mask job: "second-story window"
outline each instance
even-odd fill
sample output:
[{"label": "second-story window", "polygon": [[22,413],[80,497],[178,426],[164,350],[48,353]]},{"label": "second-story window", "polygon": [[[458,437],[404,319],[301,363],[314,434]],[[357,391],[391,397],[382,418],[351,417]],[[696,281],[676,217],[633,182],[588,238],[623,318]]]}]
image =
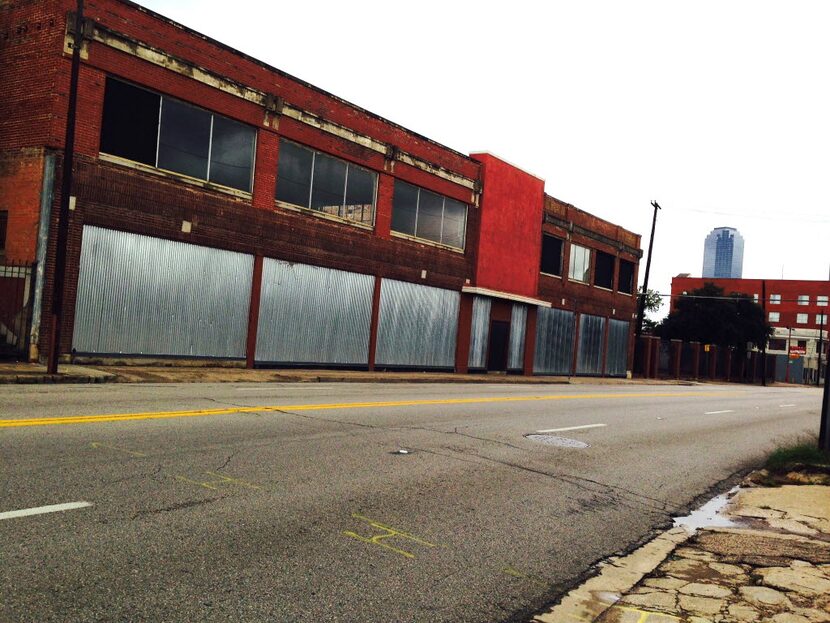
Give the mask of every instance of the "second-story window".
[{"label": "second-story window", "polygon": [[377,175],[371,171],[328,155],[282,139],[280,145],[277,179],[276,198],[279,202],[293,206],[312,210],[370,226],[374,224],[374,216],[377,181]]},{"label": "second-story window", "polygon": [[599,287],[611,290],[613,286],[613,279],[615,258],[611,255],[597,250],[595,262],[595,275],[594,284]]},{"label": "second-story window", "polygon": [[562,272],[562,254],[563,240],[543,233],[542,240],[541,267],[540,272],[551,275],[561,276]]},{"label": "second-story window", "polygon": [[455,248],[463,250],[465,243],[467,208],[466,204],[396,179],[395,183],[391,229],[395,232],[435,242]]},{"label": "second-story window", "polygon": [[576,244],[571,244],[570,249],[569,277],[571,280],[588,283],[590,276],[590,257],[591,253],[590,249]]},{"label": "second-story window", "polygon": [[100,152],[246,192],[251,192],[256,132],[254,128],[208,111],[109,77],[106,81],[100,148]]},{"label": "second-story window", "polygon": [[781,294],[770,294],[770,298],[769,303],[772,304],[780,304],[781,302]]},{"label": "second-story window", "polygon": [[797,302],[799,306],[805,306],[809,305],[810,300],[810,296],[808,295],[798,295],[798,299]]},{"label": "second-story window", "polygon": [[619,273],[617,291],[632,295],[634,291],[634,263],[623,259],[621,259],[619,265]]}]

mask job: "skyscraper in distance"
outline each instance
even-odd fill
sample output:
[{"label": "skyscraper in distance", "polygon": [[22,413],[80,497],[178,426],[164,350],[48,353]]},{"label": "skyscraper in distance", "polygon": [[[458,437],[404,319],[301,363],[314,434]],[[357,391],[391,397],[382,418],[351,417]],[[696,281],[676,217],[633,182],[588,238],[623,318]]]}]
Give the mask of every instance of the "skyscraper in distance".
[{"label": "skyscraper in distance", "polygon": [[742,272],[744,240],[737,229],[728,227],[717,227],[705,238],[702,277],[721,278],[742,278]]}]

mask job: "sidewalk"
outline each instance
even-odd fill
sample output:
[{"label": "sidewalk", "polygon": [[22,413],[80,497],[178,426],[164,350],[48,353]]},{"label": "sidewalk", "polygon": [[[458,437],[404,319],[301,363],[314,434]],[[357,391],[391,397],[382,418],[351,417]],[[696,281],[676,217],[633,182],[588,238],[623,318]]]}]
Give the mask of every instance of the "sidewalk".
[{"label": "sidewalk", "polygon": [[462,383],[485,384],[584,384],[690,385],[697,384],[687,381],[588,377],[532,376],[497,374],[459,374],[448,372],[373,372],[357,370],[308,369],[256,369],[250,370],[240,367],[219,366],[195,362],[183,366],[180,361],[173,365],[117,365],[109,366],[60,364],[58,375],[47,375],[45,366],[37,364],[0,362],[0,383],[83,383],[106,382],[135,383],[192,383],[199,382],[222,383],[248,382],[295,383],[313,382],[386,383]]},{"label": "sidewalk", "polygon": [[[830,621],[830,485],[786,485],[774,488],[760,487],[749,481],[737,492],[719,521],[735,525],[699,530],[692,536],[683,526],[671,529],[626,557],[608,560],[600,566],[599,574],[571,592],[549,612],[537,616],[534,621],[548,623],[583,621],[602,623],[824,623]],[[830,475],[815,475],[807,480],[830,483]],[[805,481],[802,475],[791,474],[793,482]]]},{"label": "sidewalk", "polygon": [[116,381],[116,375],[104,369],[68,364],[59,366],[57,375],[48,375],[46,365],[30,363],[0,362],[0,384],[32,384],[55,383],[100,383]]}]

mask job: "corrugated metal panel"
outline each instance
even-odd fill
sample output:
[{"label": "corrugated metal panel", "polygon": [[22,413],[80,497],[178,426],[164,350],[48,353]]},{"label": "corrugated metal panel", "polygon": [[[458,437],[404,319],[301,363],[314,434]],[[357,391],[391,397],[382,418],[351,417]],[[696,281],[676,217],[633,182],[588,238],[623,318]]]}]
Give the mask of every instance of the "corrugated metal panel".
[{"label": "corrugated metal panel", "polygon": [[574,334],[574,312],[551,308],[539,307],[537,311],[537,326],[534,362],[534,374],[558,374],[563,375],[570,374],[573,354]]},{"label": "corrugated metal panel", "polygon": [[79,352],[243,358],[245,351],[253,262],[253,256],[90,226],[84,226],[74,326],[73,347]]},{"label": "corrugated metal panel", "polygon": [[460,292],[387,279],[382,280],[377,341],[376,364],[381,365],[432,368],[454,368]]},{"label": "corrugated metal panel", "polygon": [[257,361],[289,363],[314,363],[366,365],[368,361],[368,350],[374,277],[366,275],[264,258],[256,357]]},{"label": "corrugated metal panel", "polygon": [[511,317],[508,358],[508,370],[522,370],[523,366],[525,339],[527,315],[527,306],[519,303],[514,303],[512,308]]},{"label": "corrugated metal panel", "polygon": [[475,296],[473,301],[471,329],[470,348],[468,363],[469,368],[474,369],[484,369],[486,366],[486,357],[488,345],[490,318],[492,300],[487,297]]},{"label": "corrugated metal panel", "polygon": [[630,326],[630,322],[613,319],[610,319],[606,364],[606,374],[610,376],[625,376],[627,371],[629,334]]},{"label": "corrugated metal panel", "polygon": [[580,320],[576,374],[597,375],[602,374],[602,356],[605,322],[605,318],[586,314],[582,314]]}]

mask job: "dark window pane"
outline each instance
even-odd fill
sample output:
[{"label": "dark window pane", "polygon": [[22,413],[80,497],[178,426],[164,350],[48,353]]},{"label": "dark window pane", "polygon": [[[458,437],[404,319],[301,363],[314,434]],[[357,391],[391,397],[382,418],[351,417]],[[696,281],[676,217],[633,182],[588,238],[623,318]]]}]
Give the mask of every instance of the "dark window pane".
[{"label": "dark window pane", "polygon": [[156,148],[158,132],[159,108],[160,96],[155,94],[108,77],[106,82],[102,123],[100,151],[106,153],[149,165],[156,166]]},{"label": "dark window pane", "polygon": [[562,260],[562,248],[563,242],[562,240],[551,236],[543,235],[542,245],[541,266],[541,272],[553,275],[557,275],[561,276]]},{"label": "dark window pane", "polygon": [[393,206],[391,229],[397,232],[415,236],[416,214],[417,210],[418,188],[409,184],[396,180],[394,189]]},{"label": "dark window pane", "polygon": [[253,160],[255,130],[251,127],[214,114],[211,153],[210,174],[210,181],[244,191],[250,192]]},{"label": "dark window pane", "polygon": [[373,221],[374,199],[375,195],[376,177],[374,173],[350,164],[348,170],[345,205],[343,216],[348,219],[365,224],[371,225]]},{"label": "dark window pane", "polygon": [[344,196],[346,172],[346,163],[323,154],[316,153],[315,157],[312,189],[311,208],[329,214],[340,216],[342,211]]},{"label": "dark window pane", "polygon": [[768,348],[771,350],[786,350],[787,348],[785,339],[770,339],[768,342]]},{"label": "dark window pane", "polygon": [[437,242],[441,242],[441,231],[443,204],[444,198],[441,196],[421,188],[419,199],[417,223],[416,226],[416,237],[427,239]]},{"label": "dark window pane", "polygon": [[162,105],[161,124],[158,159],[158,167],[200,179],[207,179],[207,168],[210,137],[211,113],[164,97]]},{"label": "dark window pane", "polygon": [[595,265],[595,285],[599,287],[610,289],[613,287],[614,261],[614,256],[597,250]]},{"label": "dark window pane", "polygon": [[631,294],[634,290],[634,265],[632,262],[625,260],[620,260],[618,290],[619,292],[623,292]]},{"label": "dark window pane", "polygon": [[5,250],[5,247],[7,231],[8,211],[2,210],[4,211],[0,211],[0,251]]},{"label": "dark window pane", "polygon": [[280,141],[276,196],[277,200],[303,207],[309,207],[313,152],[298,145],[285,141]]},{"label": "dark window pane", "polygon": [[461,249],[464,249],[467,206],[460,202],[448,198],[445,199],[443,229],[441,243]]}]

